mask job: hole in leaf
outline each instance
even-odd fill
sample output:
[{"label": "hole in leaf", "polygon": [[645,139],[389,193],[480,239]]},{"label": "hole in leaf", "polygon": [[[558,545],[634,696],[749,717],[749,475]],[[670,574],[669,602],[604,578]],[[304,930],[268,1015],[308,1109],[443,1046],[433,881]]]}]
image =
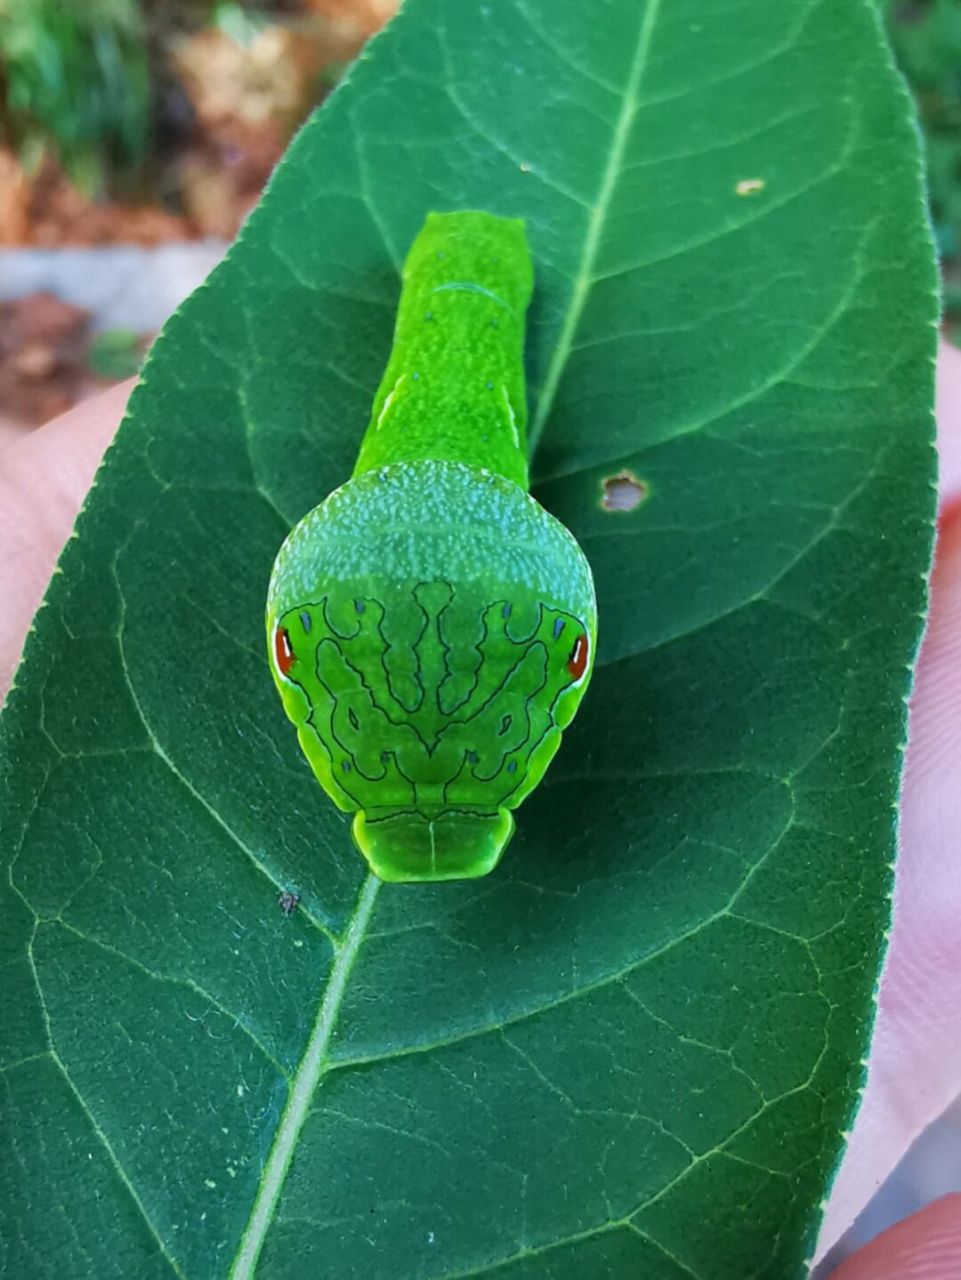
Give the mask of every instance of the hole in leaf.
[{"label": "hole in leaf", "polygon": [[602,505],[605,510],[615,512],[625,512],[635,509],[648,495],[648,487],[630,471],[625,470],[615,475],[604,479]]}]

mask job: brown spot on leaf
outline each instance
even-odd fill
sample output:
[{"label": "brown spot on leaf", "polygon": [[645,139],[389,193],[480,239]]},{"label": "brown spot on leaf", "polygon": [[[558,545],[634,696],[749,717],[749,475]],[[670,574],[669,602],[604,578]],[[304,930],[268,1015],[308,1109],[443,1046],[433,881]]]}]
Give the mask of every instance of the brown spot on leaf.
[{"label": "brown spot on leaf", "polygon": [[287,917],[291,916],[298,906],[300,899],[299,895],[291,891],[283,890],[278,895],[277,902],[283,914]]}]

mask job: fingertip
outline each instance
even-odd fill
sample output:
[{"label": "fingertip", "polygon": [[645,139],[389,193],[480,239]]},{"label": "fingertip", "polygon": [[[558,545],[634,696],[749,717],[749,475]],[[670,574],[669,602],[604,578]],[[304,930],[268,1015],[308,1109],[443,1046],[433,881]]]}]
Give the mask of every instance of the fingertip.
[{"label": "fingertip", "polygon": [[829,1280],[949,1280],[961,1276],[961,1193],[953,1193],[933,1202],[922,1210],[891,1227],[845,1261],[831,1273]]},{"label": "fingertip", "polygon": [[63,477],[80,505],[104,452],[111,441],[124,414],[127,401],[137,379],[130,379],[77,404],[73,408],[34,431],[14,446],[32,454],[44,468],[54,468],[59,473],[63,466]]},{"label": "fingertip", "polygon": [[938,427],[939,490],[942,507],[961,499],[961,351],[946,342],[942,342],[938,352],[936,395],[936,415]]}]

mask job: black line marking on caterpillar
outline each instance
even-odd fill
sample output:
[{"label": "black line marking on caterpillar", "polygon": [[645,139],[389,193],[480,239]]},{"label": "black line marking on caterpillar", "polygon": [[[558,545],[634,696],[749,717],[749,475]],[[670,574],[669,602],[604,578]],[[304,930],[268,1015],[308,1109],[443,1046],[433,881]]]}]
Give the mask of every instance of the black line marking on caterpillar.
[{"label": "black line marking on caterpillar", "polygon": [[330,614],[330,608],[333,604],[331,597],[327,594],[320,603],[320,608],[326,629],[330,637],[342,640],[351,640],[356,638],[361,634],[362,626],[359,620],[355,629],[351,632],[340,632],[333,624]]},{"label": "black line marking on caterpillar", "polygon": [[455,589],[449,581],[440,578],[437,583],[446,587],[449,593],[446,601],[435,617],[434,626],[440,647],[445,675],[436,685],[434,691],[434,700],[438,714],[442,716],[446,715],[441,704],[440,697],[442,687],[446,680],[453,678],[453,673],[448,660],[454,646],[448,644],[444,636],[442,621],[445,613],[451,608],[455,595]]}]

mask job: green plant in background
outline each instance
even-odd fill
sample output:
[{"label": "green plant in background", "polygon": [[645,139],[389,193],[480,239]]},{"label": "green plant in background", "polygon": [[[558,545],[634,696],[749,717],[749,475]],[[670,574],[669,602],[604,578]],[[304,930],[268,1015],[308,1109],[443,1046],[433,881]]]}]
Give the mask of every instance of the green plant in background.
[{"label": "green plant in background", "polygon": [[923,131],[930,205],[944,271],[945,307],[949,320],[961,318],[961,0],[884,0],[888,29],[897,61],[915,96]]},{"label": "green plant in background", "polygon": [[0,65],[5,86],[5,127],[28,169],[35,166],[48,148],[54,150],[71,178],[86,192],[94,194],[135,175],[144,158],[148,139],[150,93],[148,67],[137,0],[86,0],[82,3],[66,3],[62,0],[0,0]]},{"label": "green plant in background", "polygon": [[226,0],[213,6],[210,16],[210,23],[239,44],[246,46],[253,42],[264,30],[268,24],[264,12],[258,8],[250,8],[231,0]]},{"label": "green plant in background", "polygon": [[[411,0],[297,138],[226,261],[165,327],[46,598],[0,723],[0,956],[3,998],[0,1225],[10,1275],[193,1280],[357,1276],[371,1280],[801,1278],[861,1087],[892,894],[898,783],[933,529],[933,365],[937,287],[912,110],[873,9],[858,0],[674,4],[659,0],[581,0]],[[524,219],[536,269],[526,348],[533,496],[576,535],[593,568],[601,627],[591,689],[542,784],[526,801],[510,855],[483,881],[376,887],[301,755],[270,684],[263,647],[263,589],[281,539],[318,499],[346,481],[389,353],[402,258],[429,210],[473,209]],[[620,510],[604,494],[628,481],[644,499]]]},{"label": "green plant in background", "polygon": [[110,329],[99,332],[91,338],[89,353],[89,368],[98,377],[110,380],[121,380],[134,376],[140,369],[144,361],[143,336],[126,329]]}]

